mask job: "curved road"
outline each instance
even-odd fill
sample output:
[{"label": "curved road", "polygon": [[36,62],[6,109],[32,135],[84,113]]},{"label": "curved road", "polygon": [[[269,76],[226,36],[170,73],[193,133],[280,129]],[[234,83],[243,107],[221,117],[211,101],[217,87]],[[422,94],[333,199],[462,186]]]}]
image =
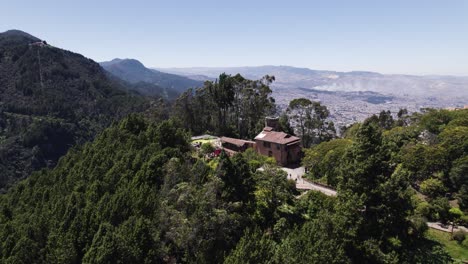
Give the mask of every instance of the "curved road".
[{"label": "curved road", "polygon": [[305,174],[305,170],[304,167],[293,168],[295,169],[283,167],[281,169],[287,172],[288,176],[287,175],[288,179],[296,180],[296,188],[302,190],[312,190],[319,191],[329,196],[335,196],[338,194],[335,190],[316,184],[310,182],[304,179],[303,176]]},{"label": "curved road", "polygon": [[[292,179],[296,181],[296,188],[302,190],[312,190],[319,191],[329,196],[336,196],[337,192],[335,190],[316,184],[310,182],[302,178],[305,173],[304,167],[293,168],[295,169],[283,167],[281,169],[287,172],[288,176],[287,175],[288,179]],[[437,222],[427,222],[428,227],[438,230],[446,232],[452,232],[451,225],[443,225]],[[463,226],[459,226],[454,228],[454,232],[461,230],[468,233],[468,228]]]}]

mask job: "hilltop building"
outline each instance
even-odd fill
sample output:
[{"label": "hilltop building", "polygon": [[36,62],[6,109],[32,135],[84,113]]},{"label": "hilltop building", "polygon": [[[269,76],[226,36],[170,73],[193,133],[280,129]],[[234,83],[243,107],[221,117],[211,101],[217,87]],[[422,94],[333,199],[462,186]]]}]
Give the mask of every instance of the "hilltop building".
[{"label": "hilltop building", "polygon": [[300,138],[293,136],[283,132],[274,131],[272,127],[266,126],[255,138],[256,146],[256,150],[259,154],[271,157],[274,157],[278,164],[285,166],[299,163],[301,158],[301,142]]},{"label": "hilltop building", "polygon": [[280,132],[278,118],[270,117],[265,118],[265,128],[255,137],[255,141],[251,141],[226,137],[220,137],[221,144],[225,151],[231,154],[244,151],[248,148],[253,148],[258,153],[265,156],[273,157],[279,165],[285,166],[299,163],[302,155],[301,144],[301,139],[283,132]]}]

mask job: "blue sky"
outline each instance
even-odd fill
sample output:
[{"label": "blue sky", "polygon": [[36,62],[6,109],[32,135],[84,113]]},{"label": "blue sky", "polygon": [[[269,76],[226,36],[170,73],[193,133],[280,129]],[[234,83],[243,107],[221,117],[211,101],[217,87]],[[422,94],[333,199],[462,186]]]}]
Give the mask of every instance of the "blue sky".
[{"label": "blue sky", "polygon": [[218,1],[205,0],[193,1],[118,1],[82,0],[42,1],[0,0],[1,11],[0,22],[0,31],[11,29],[20,29],[46,40],[53,45],[80,53],[97,61],[109,60],[113,58],[135,58],[152,67],[286,65],[336,71],[366,70],[387,73],[468,75],[468,1],[460,0],[423,0],[323,1],[304,0],[262,1],[258,0]]}]

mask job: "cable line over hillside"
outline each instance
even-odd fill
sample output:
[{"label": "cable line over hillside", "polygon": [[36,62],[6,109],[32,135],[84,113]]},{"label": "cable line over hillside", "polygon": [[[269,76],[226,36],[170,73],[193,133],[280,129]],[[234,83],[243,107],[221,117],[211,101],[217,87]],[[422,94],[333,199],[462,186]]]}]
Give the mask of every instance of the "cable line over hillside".
[{"label": "cable line over hillside", "polygon": [[43,81],[42,68],[40,55],[39,48],[37,50],[37,54],[39,66],[39,70],[40,82],[42,91],[43,93]]}]

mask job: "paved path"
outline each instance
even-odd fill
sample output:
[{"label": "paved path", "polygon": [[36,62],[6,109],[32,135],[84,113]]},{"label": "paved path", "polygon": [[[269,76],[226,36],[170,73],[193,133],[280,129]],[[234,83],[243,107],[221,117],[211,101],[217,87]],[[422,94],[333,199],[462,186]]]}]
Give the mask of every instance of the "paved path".
[{"label": "paved path", "polygon": [[214,136],[206,134],[198,136],[195,136],[191,137],[192,142],[194,140],[209,139],[218,139],[219,137]]},{"label": "paved path", "polygon": [[[322,185],[314,184],[302,178],[305,173],[304,167],[299,167],[294,169],[283,167],[281,169],[288,173],[288,179],[296,180],[296,188],[302,190],[312,190],[319,191],[329,196],[335,196],[338,194],[335,190],[321,186]],[[428,227],[438,230],[446,232],[451,232],[451,225],[447,225],[445,226],[440,223],[436,222],[427,222]],[[468,228],[463,226],[459,226],[454,228],[454,232],[461,230],[468,233]]]},{"label": "paved path", "polygon": [[[338,194],[335,190],[321,186],[322,185],[314,184],[302,178],[305,173],[304,167],[299,167],[294,169],[283,167],[281,169],[288,173],[288,179],[296,180],[296,188],[302,190],[312,190],[319,191],[329,196],[335,196]],[[436,222],[427,222],[428,227],[438,230],[446,232],[451,232],[451,225],[447,225],[445,226],[440,223]],[[459,226],[454,228],[454,232],[461,230],[468,233],[468,228],[463,226]]]},{"label": "paved path", "polygon": [[[451,225],[442,225],[441,223],[437,222],[427,222],[428,227],[438,230],[451,233],[452,232]],[[458,226],[453,229],[454,232],[456,232],[460,230],[466,232],[468,232],[468,228],[467,228],[463,226]]]},{"label": "paved path", "polygon": [[317,184],[312,183],[304,179],[303,176],[305,174],[305,170],[304,167],[300,167],[293,169],[284,167],[280,168],[288,173],[288,179],[292,179],[296,181],[296,188],[302,190],[314,190],[319,191],[329,196],[336,196],[337,192],[335,190],[328,188],[322,186]]}]

